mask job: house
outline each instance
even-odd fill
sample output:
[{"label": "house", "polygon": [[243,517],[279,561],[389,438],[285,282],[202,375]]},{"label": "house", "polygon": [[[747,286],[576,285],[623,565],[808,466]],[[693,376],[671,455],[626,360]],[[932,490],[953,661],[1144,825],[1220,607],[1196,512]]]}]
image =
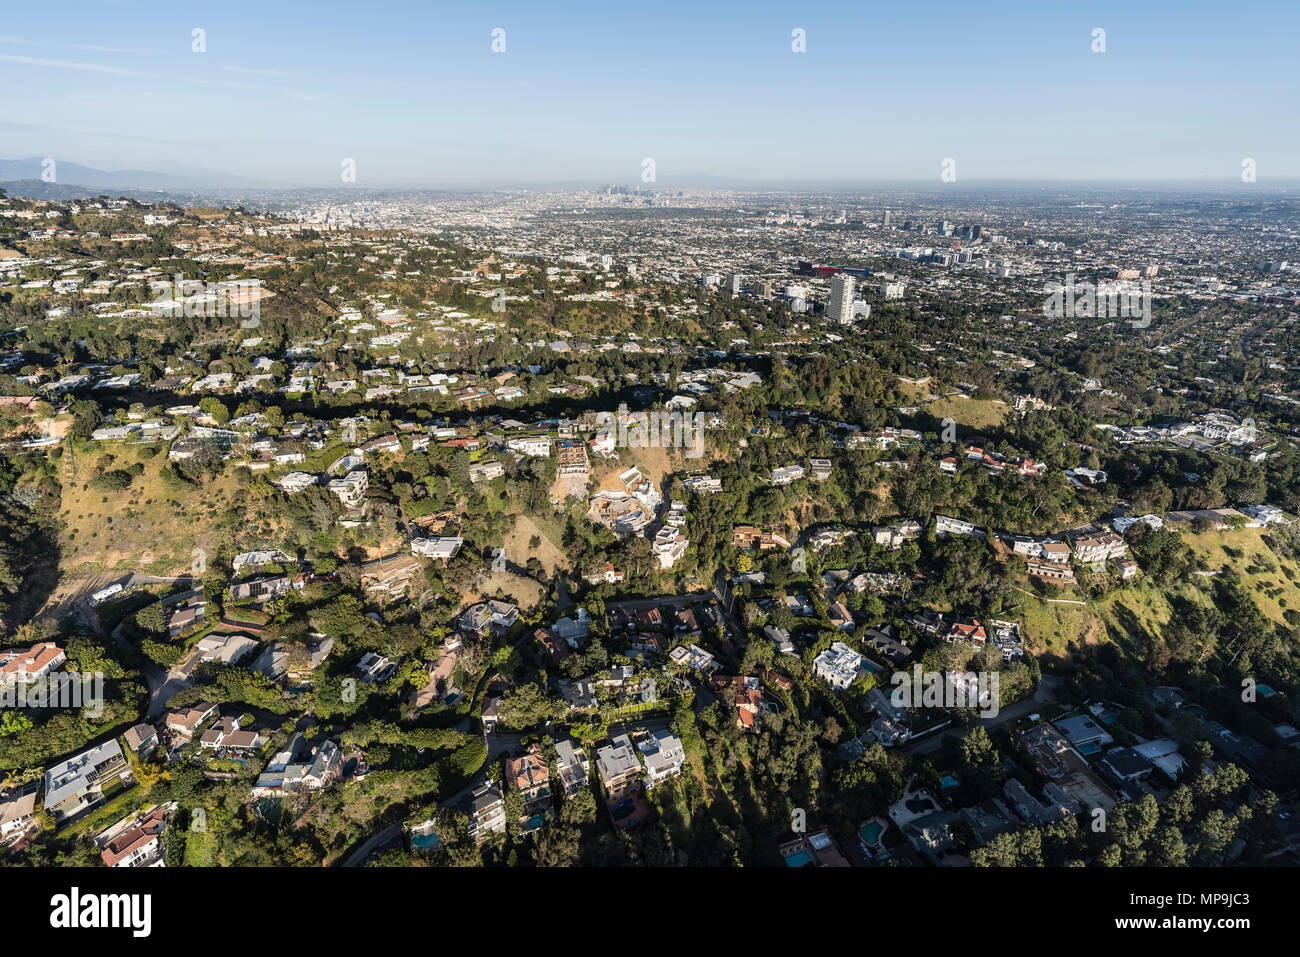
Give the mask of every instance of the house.
[{"label": "house", "polygon": [[679,775],[685,760],[683,743],[667,729],[659,729],[643,737],[636,743],[644,758],[648,779],[648,787],[653,788],[655,784]]},{"label": "house", "polygon": [[248,635],[232,634],[230,635],[208,635],[194,645],[199,650],[201,662],[219,661],[224,664],[235,664],[259,643]]},{"label": "house", "polygon": [[632,650],[663,655],[668,649],[669,645],[669,639],[661,634],[645,632],[639,632],[628,639],[629,646]]},{"label": "house", "polygon": [[52,642],[38,642],[27,648],[16,648],[0,651],[0,689],[15,684],[28,684],[46,677],[66,661],[66,653]]},{"label": "house", "polygon": [[990,620],[988,624],[988,629],[994,643],[1001,650],[1003,661],[1010,661],[1014,658],[1023,656],[1024,650],[1020,627],[1017,622]]},{"label": "house", "polygon": [[832,473],[832,463],[830,459],[814,458],[810,460],[810,471],[812,479],[819,482],[828,480]]},{"label": "house", "polygon": [[412,538],[410,545],[413,554],[428,558],[441,560],[445,563],[456,556],[463,544],[463,537],[439,537],[437,538]]},{"label": "house", "polygon": [[123,735],[123,739],[128,749],[141,759],[149,757],[158,747],[158,737],[157,730],[152,724],[140,723],[128,729]]},{"label": "house", "polygon": [[397,663],[390,661],[387,657],[372,651],[364,654],[354,669],[354,673],[364,684],[380,684],[387,680],[397,670]]},{"label": "house", "polygon": [[555,745],[557,760],[556,770],[566,796],[574,793],[587,787],[589,779],[589,762],[586,752],[580,745],[575,747],[574,743],[568,740],[560,740]]},{"label": "house", "polygon": [[809,597],[805,595],[787,595],[784,600],[784,603],[790,611],[793,616],[806,618],[811,617],[815,614],[815,609]]},{"label": "house", "polygon": [[86,750],[46,770],[44,805],[46,811],[53,815],[57,823],[62,823],[84,811],[99,804],[133,782],[129,766],[118,742],[114,739]]},{"label": "house", "polygon": [[875,544],[890,550],[899,550],[906,542],[919,538],[922,530],[920,523],[915,521],[905,521],[893,526],[881,526],[873,527],[872,533]]},{"label": "house", "polygon": [[202,724],[217,713],[217,704],[202,703],[193,707],[178,711],[168,713],[164,719],[165,727],[187,742]]},{"label": "house", "polygon": [[679,646],[673,649],[668,658],[676,663],[692,669],[707,673],[717,667],[713,655],[693,644]]},{"label": "house", "polygon": [[166,621],[170,638],[177,638],[184,631],[203,622],[206,616],[206,603],[202,601],[193,601],[186,605],[176,607],[167,614]]},{"label": "house", "polygon": [[689,542],[687,538],[674,528],[669,525],[664,525],[658,532],[655,537],[652,548],[663,570],[671,570],[675,564],[684,554]]},{"label": "house", "polygon": [[367,441],[359,447],[362,454],[381,454],[385,453],[392,454],[401,451],[401,443],[399,437],[394,433]]},{"label": "house", "polygon": [[539,744],[534,743],[522,757],[508,758],[505,763],[506,780],[518,790],[524,802],[524,819],[531,818],[535,815],[549,813],[552,809],[549,769]]},{"label": "house", "polygon": [[36,825],[35,811],[39,782],[34,781],[24,786],[12,788],[0,794],[0,846],[5,846],[15,842]]},{"label": "house", "polygon": [[767,624],[763,630],[764,635],[775,645],[778,653],[790,655],[795,654],[795,647],[791,639],[790,633],[786,629]]},{"label": "house", "polygon": [[525,456],[536,457],[549,457],[551,453],[551,438],[547,435],[539,436],[525,436],[508,439],[505,446],[510,450]]},{"label": "house", "polygon": [[597,752],[597,767],[599,775],[608,797],[612,800],[618,798],[633,788],[640,778],[641,766],[635,751],[626,733],[613,738],[611,744],[600,747]]},{"label": "house", "polygon": [[236,583],[230,587],[230,598],[232,602],[250,601],[255,602],[264,602],[276,599],[288,593],[291,587],[291,581],[285,576],[270,578],[259,578],[248,581]]},{"label": "house", "polygon": [[489,781],[481,784],[473,790],[468,800],[469,836],[478,843],[482,843],[493,833],[506,833],[507,823],[503,793],[500,787]]},{"label": "house", "polygon": [[1112,743],[1114,739],[1087,714],[1054,720],[1055,726],[1070,742],[1076,748],[1086,752],[1092,746],[1103,747]]},{"label": "house", "polygon": [[1129,547],[1122,537],[1110,531],[1097,534],[1079,537],[1074,540],[1074,556],[1077,562],[1084,564],[1100,564],[1112,559],[1124,558]]},{"label": "house", "polygon": [[985,533],[973,524],[946,516],[936,514],[934,518],[936,535],[948,534],[961,535],[968,535],[983,538]]},{"label": "house", "polygon": [[710,686],[724,703],[729,703],[736,709],[738,725],[743,729],[752,731],[757,730],[757,716],[763,704],[763,698],[760,681],[757,677],[736,676],[716,677]]},{"label": "house", "polygon": [[169,814],[174,805],[159,805],[133,817],[122,821],[102,834],[97,841],[101,849],[101,858],[107,867],[164,867],[163,838]]},{"label": "house", "polygon": [[490,460],[471,464],[469,468],[469,478],[472,483],[486,482],[503,476],[505,472],[504,466],[500,461]]},{"label": "house", "polygon": [[250,670],[264,675],[272,680],[277,681],[287,676],[292,683],[301,684],[328,656],[334,644],[334,638],[316,634],[313,641],[305,647],[274,641],[267,644],[250,666]]},{"label": "house", "polygon": [[483,634],[490,628],[498,634],[509,630],[518,620],[518,607],[509,603],[496,600],[491,600],[469,607],[461,616],[462,627],[475,634]]},{"label": "house", "polygon": [[779,673],[769,670],[764,670],[762,674],[762,679],[772,685],[786,692],[792,691],[794,687],[793,681],[787,677]]},{"label": "house", "polygon": [[1140,569],[1137,562],[1130,558],[1111,559],[1110,564],[1115,570],[1121,580],[1129,580],[1135,578],[1138,574]]},{"label": "house", "polygon": [[345,476],[331,480],[327,485],[328,490],[335,495],[346,509],[353,510],[361,508],[365,503],[365,497],[368,490],[368,473],[359,469],[348,472]]},{"label": "house", "polygon": [[971,618],[969,619],[959,619],[953,622],[945,636],[945,640],[951,643],[958,641],[966,641],[973,645],[977,650],[983,648],[987,640],[987,633],[983,625],[978,619]]},{"label": "house", "polygon": [[591,575],[587,576],[587,581],[592,584],[597,584],[602,582],[610,585],[622,583],[625,578],[624,572],[616,570],[612,564],[607,562],[602,570]]},{"label": "house", "polygon": [[213,749],[243,751],[255,751],[267,743],[268,738],[253,731],[241,730],[239,718],[232,716],[222,718],[202,734],[199,745],[204,749]]},{"label": "house", "polygon": [[539,653],[548,664],[557,665],[569,656],[570,647],[547,628],[539,628],[534,630],[531,638]]},{"label": "house", "polygon": [[756,549],[764,551],[780,547],[787,550],[791,544],[779,535],[751,526],[736,526],[733,531],[733,544],[737,549],[746,550]]},{"label": "house", "polygon": [[856,623],[852,615],[846,606],[839,602],[833,602],[828,606],[827,611],[828,618],[831,624],[838,629],[852,633],[856,627]]},{"label": "house", "polygon": [[863,656],[843,643],[837,641],[815,658],[813,664],[813,672],[833,687],[842,690],[848,688],[864,670]]},{"label": "house", "polygon": [[1032,577],[1051,583],[1068,583],[1072,584],[1076,582],[1075,572],[1067,565],[1062,565],[1052,561],[1039,561],[1031,560],[1026,562],[1027,574]]},{"label": "house", "polygon": [[271,564],[282,565],[292,562],[291,557],[279,549],[256,550],[239,554],[232,561],[232,571],[237,574],[245,567],[255,568]]},{"label": "house", "polygon": [[1140,752],[1133,748],[1125,747],[1117,747],[1109,750],[1096,765],[1098,769],[1120,785],[1137,781],[1150,775],[1155,769],[1155,765]]},{"label": "house", "polygon": [[1169,782],[1176,782],[1186,766],[1186,761],[1180,752],[1179,742],[1168,737],[1138,744],[1133,747],[1134,751],[1160,771]]},{"label": "house", "polygon": [[804,467],[800,465],[789,465],[773,469],[770,478],[771,484],[778,487],[787,486],[804,477],[805,473]]},{"label": "house", "polygon": [[339,745],[328,739],[316,747],[311,747],[301,733],[296,733],[283,751],[277,753],[260,776],[250,793],[252,797],[274,797],[300,790],[316,790],[333,782],[341,773],[342,759]]},{"label": "house", "polygon": [[448,641],[438,656],[427,668],[428,680],[424,686],[412,692],[409,700],[416,709],[428,706],[435,701],[448,700],[458,692],[452,681],[458,656]]},{"label": "house", "polygon": [[579,607],[574,617],[563,617],[556,620],[551,628],[557,637],[561,639],[571,648],[576,649],[589,637],[592,623],[586,607]]},{"label": "house", "polygon": [[673,611],[673,629],[676,634],[693,634],[698,635],[700,628],[693,611],[689,607]]},{"label": "house", "polygon": [[664,628],[664,622],[663,615],[657,607],[640,608],[636,613],[636,618],[641,627],[648,630]]},{"label": "house", "polygon": [[868,628],[863,635],[864,643],[879,653],[896,666],[901,667],[911,660],[913,653],[911,647],[894,638],[894,627],[886,624],[882,629]]},{"label": "house", "polygon": [[799,836],[793,840],[782,843],[778,848],[788,867],[848,867],[852,866],[827,830],[823,829],[805,836]]},{"label": "house", "polygon": [[599,703],[596,694],[595,685],[590,680],[584,679],[575,680],[560,678],[557,682],[557,689],[562,697],[571,708],[584,710],[596,707]]}]

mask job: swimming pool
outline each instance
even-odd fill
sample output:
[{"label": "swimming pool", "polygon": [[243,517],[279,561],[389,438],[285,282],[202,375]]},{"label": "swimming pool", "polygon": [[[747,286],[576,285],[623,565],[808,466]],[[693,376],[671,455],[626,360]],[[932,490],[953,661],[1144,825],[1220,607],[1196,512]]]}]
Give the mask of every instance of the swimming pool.
[{"label": "swimming pool", "polygon": [[878,843],[881,834],[883,830],[883,825],[878,821],[870,821],[861,828],[859,833],[862,840],[868,845],[874,845]]},{"label": "swimming pool", "polygon": [[799,867],[812,866],[813,862],[810,854],[805,850],[801,850],[785,857],[785,861],[786,865],[792,867]]},{"label": "swimming pool", "polygon": [[439,837],[432,829],[426,832],[411,835],[411,841],[412,847],[422,850],[433,849],[437,848],[441,843]]},{"label": "swimming pool", "polygon": [[941,778],[941,789],[947,789],[956,787],[960,784],[957,779],[951,775],[943,775]]}]

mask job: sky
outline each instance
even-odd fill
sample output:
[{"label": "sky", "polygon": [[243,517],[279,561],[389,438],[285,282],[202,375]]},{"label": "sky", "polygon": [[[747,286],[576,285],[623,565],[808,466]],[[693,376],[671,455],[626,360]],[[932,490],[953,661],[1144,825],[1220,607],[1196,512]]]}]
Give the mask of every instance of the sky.
[{"label": "sky", "polygon": [[[220,0],[88,0],[19,4],[9,1],[0,22],[0,158],[53,157],[102,169],[213,170],[277,185],[339,186],[345,159],[354,161],[356,186],[476,186],[576,181],[640,184],[645,159],[653,159],[656,184],[941,183],[946,161],[957,182],[1051,180],[1240,182],[1243,159],[1254,159],[1258,184],[1300,178],[1300,75],[1294,51],[1300,4],[1275,0],[1247,4],[1115,2],[762,2],[404,2],[400,0]],[[493,52],[493,30],[504,30],[504,52]]]}]

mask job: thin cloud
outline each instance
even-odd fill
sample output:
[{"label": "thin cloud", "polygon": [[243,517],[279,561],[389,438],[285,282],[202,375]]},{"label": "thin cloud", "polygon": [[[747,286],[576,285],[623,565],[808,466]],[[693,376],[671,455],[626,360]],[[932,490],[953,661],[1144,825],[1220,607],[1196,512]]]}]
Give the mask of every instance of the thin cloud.
[{"label": "thin cloud", "polygon": [[181,146],[193,146],[195,141],[188,141],[135,135],[124,133],[78,128],[70,128],[44,124],[25,123],[0,120],[0,128],[16,131],[36,131],[65,133],[77,135],[164,145]]},{"label": "thin cloud", "polygon": [[46,41],[40,41],[12,35],[0,35],[0,43],[44,46],[59,49],[64,49],[127,55],[155,55],[162,52],[154,49],[132,48],[125,48],[97,45],[73,44],[59,44]]},{"label": "thin cloud", "polygon": [[251,75],[284,78],[299,78],[305,76],[302,74],[296,74],[273,69],[265,69],[247,68],[227,65],[223,65],[220,69],[230,72]]},{"label": "thin cloud", "polygon": [[29,65],[94,72],[141,77],[148,77],[152,74],[130,69],[75,61],[0,54],[0,61],[12,62]]},{"label": "thin cloud", "polygon": [[67,48],[95,52],[99,52],[115,54],[134,55],[153,55],[160,54],[162,51],[151,49],[121,48],[93,45],[71,45]]}]

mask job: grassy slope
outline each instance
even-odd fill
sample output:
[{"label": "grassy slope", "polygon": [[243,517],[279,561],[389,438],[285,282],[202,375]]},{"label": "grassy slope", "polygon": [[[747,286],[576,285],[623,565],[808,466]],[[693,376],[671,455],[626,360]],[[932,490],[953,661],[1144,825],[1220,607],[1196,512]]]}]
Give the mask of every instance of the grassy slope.
[{"label": "grassy slope", "polygon": [[[220,544],[230,539],[243,520],[228,508],[236,493],[236,482],[231,474],[220,476],[203,489],[169,490],[159,476],[167,461],[165,451],[146,459],[143,447],[117,443],[103,443],[88,447],[71,443],[64,448],[60,543],[60,567],[65,573],[76,574],[108,569],[172,575],[188,571],[193,560],[192,549],[203,548],[211,555]],[[105,456],[112,457],[111,469],[125,468],[138,461],[145,469],[124,492],[104,492],[87,485],[96,474],[96,465]]]},{"label": "grassy slope", "polygon": [[[1120,644],[1127,653],[1141,655],[1145,635],[1160,632],[1176,614],[1176,606],[1184,601],[1207,607],[1210,603],[1211,579],[1194,575],[1164,588],[1144,579],[1115,590],[1087,606],[1050,603],[1021,594],[1022,606],[1013,613],[1021,618],[1032,649],[1039,653],[1059,653],[1072,643],[1106,637]],[[1283,614],[1287,609],[1300,609],[1300,567],[1292,560],[1280,558],[1266,546],[1260,529],[1246,529],[1240,532],[1208,532],[1198,535],[1184,533],[1183,538],[1207,564],[1210,571],[1235,570],[1263,613],[1272,621],[1285,625]],[[1057,589],[1050,597],[1079,600],[1082,596],[1073,588]]]}]

